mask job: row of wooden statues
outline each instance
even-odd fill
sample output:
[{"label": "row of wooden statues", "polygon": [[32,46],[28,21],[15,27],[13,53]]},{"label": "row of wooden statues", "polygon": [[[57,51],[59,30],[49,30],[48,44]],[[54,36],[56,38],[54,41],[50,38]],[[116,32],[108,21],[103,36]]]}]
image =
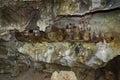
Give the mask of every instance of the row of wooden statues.
[{"label": "row of wooden statues", "polygon": [[[78,27],[74,25],[74,26],[70,24],[68,25],[64,28],[59,28],[54,25],[50,26],[50,30],[51,28],[50,32],[45,32],[38,30],[26,30],[22,32],[20,32],[17,30],[15,30],[15,35],[17,39],[18,40],[23,41],[27,41],[40,42],[45,41],[49,42],[54,41],[79,41],[94,42],[100,42],[98,41],[102,40],[106,38],[102,35],[102,32],[99,33],[99,37],[96,36],[95,32],[93,32],[93,35],[91,39],[91,28],[89,27]],[[110,39],[106,39],[109,41],[113,40],[113,37],[108,38]]]}]

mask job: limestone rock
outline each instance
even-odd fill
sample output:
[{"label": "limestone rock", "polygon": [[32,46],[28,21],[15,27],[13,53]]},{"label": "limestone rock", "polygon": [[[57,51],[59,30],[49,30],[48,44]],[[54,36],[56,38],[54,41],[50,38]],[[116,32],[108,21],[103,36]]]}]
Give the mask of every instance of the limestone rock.
[{"label": "limestone rock", "polygon": [[55,71],[52,75],[51,80],[77,80],[77,79],[74,72],[70,71],[60,71],[59,73]]},{"label": "limestone rock", "polygon": [[58,77],[59,73],[55,71],[52,75],[51,78],[51,80],[58,80]]}]

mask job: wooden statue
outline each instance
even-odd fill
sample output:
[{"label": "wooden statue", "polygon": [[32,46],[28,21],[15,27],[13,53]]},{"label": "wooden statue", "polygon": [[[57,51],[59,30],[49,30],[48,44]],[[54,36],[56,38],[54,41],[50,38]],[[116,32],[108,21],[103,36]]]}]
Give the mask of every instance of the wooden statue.
[{"label": "wooden statue", "polygon": [[90,30],[88,29],[86,29],[83,36],[84,41],[89,41],[90,39]]}]

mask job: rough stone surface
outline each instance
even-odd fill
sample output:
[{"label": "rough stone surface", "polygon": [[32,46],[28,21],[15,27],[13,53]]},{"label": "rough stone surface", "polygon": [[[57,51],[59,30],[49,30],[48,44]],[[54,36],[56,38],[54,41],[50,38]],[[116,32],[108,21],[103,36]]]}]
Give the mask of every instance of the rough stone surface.
[{"label": "rough stone surface", "polygon": [[[36,2],[24,2],[21,0],[17,1],[7,0],[2,0],[0,3],[0,66],[0,73],[11,73],[12,76],[17,76],[21,74],[19,73],[26,71],[31,67],[38,70],[39,71],[45,71],[52,72],[56,70],[56,68],[59,72],[61,69],[65,70],[74,71],[77,77],[81,80],[85,79],[89,80],[90,78],[94,79],[94,71],[91,72],[91,68],[90,67],[97,69],[99,69],[97,77],[98,77],[103,73],[102,77],[99,77],[103,80],[104,80],[104,75],[108,76],[113,75],[111,79],[113,78],[118,70],[117,69],[114,73],[114,69],[110,68],[109,64],[107,66],[109,70],[107,71],[98,67],[105,66],[104,64],[111,63],[112,62],[108,62],[115,57],[115,56],[120,55],[120,31],[119,33],[120,27],[119,23],[120,21],[120,8],[119,10],[120,4],[120,0],[68,0],[67,2],[64,0],[59,0],[61,2],[57,2],[58,0],[43,0]],[[88,40],[88,36],[86,39],[86,33],[84,36],[85,41],[73,42],[52,42],[50,43],[44,42],[45,40],[41,43],[33,42],[29,41],[29,43],[27,42],[22,41],[20,42],[15,38],[15,34],[10,34],[9,30],[16,28],[20,31],[24,31],[25,27],[29,24],[30,27],[34,26],[38,27],[39,25],[40,30],[45,30],[46,26],[50,26],[49,25],[54,22],[55,25],[60,28],[65,28],[67,24],[72,23],[73,23],[77,26],[79,26],[79,20],[82,20],[86,22],[89,21],[89,26],[91,26],[90,37],[94,39],[94,33],[96,34],[95,38],[103,34],[97,35],[100,33],[104,33],[104,40],[96,40],[94,43],[86,42]],[[55,40],[57,39],[61,40],[62,36],[58,36],[53,32],[51,33],[54,35],[51,39]],[[33,79],[28,74],[26,79]],[[37,16],[37,19],[34,20],[34,14],[38,15]],[[63,15],[55,19],[56,14],[57,15],[61,15],[62,14]],[[3,77],[0,79],[6,79],[6,80],[10,77],[6,76],[8,77]],[[35,12],[36,9],[40,12],[36,14]],[[105,72],[110,73],[111,74],[105,74]],[[30,28],[33,29],[39,29],[37,28]],[[21,78],[20,76],[18,80],[22,79]],[[118,66],[118,63],[114,63],[115,65],[117,64]],[[61,67],[60,65],[64,65],[64,68],[63,66]],[[33,77],[38,77],[39,79],[38,75]],[[9,79],[13,80],[15,79],[11,78]],[[72,17],[67,17],[67,16],[71,16]],[[91,76],[93,77],[89,77],[89,75]],[[30,40],[29,38],[26,39]],[[60,34],[62,34],[61,31]],[[16,77],[15,80],[17,80]],[[56,1],[54,2],[51,1]],[[77,18],[75,17],[78,16]],[[89,18],[87,17],[90,16]]]}]

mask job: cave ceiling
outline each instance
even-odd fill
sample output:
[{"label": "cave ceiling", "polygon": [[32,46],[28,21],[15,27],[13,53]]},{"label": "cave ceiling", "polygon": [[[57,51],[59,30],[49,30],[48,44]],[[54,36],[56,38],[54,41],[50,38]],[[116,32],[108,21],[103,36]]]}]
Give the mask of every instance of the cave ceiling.
[{"label": "cave ceiling", "polygon": [[[108,10],[120,7],[120,0],[66,0],[68,1],[64,0],[29,0],[31,1],[23,0],[1,0],[0,3],[0,19],[1,27],[10,25],[15,26],[13,25],[22,27],[26,26],[30,19],[35,9],[39,10],[38,11],[38,15],[39,21],[38,23],[41,24],[40,26],[47,26],[52,23],[52,22],[58,14],[59,15],[85,15],[83,14],[99,11]],[[42,24],[43,22],[44,24]]]}]

